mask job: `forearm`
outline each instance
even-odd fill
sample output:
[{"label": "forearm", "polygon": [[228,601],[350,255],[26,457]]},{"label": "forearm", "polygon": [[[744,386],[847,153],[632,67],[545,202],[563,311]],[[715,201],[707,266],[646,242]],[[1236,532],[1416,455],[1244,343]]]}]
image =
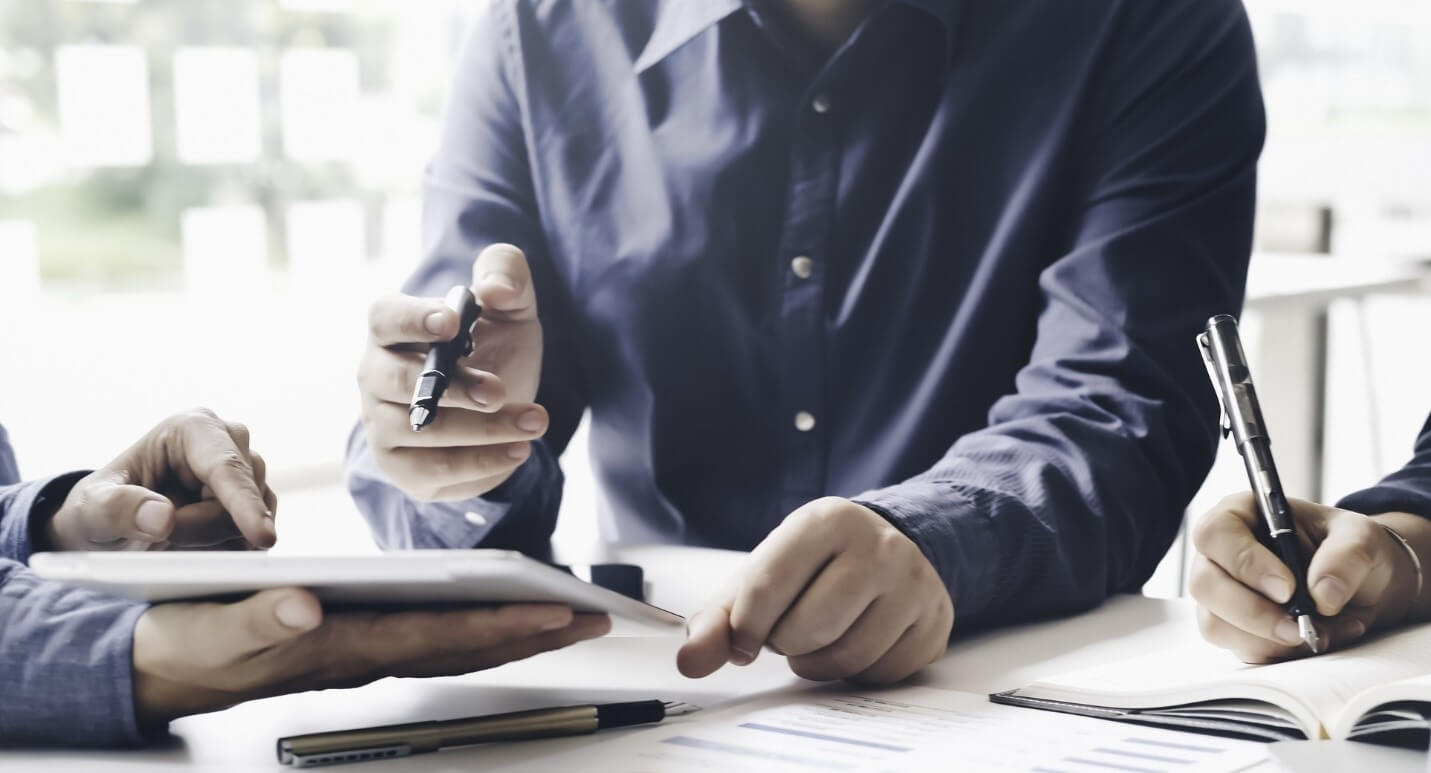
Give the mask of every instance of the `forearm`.
[{"label": "forearm", "polygon": [[900,484],[853,498],[872,505],[919,545],[944,579],[953,599],[959,626],[1007,623],[1074,612],[1092,607],[1111,594],[1140,588],[1172,541],[1198,469],[1208,461],[1201,454],[1178,456],[1161,448],[1178,444],[1174,438],[1134,440],[1134,431],[1123,427],[1126,436],[1093,428],[1120,425],[1113,416],[1076,415],[1047,405],[1048,415],[1015,419],[961,439],[947,456],[926,473]]},{"label": "forearm", "polygon": [[[1382,617],[1396,623],[1419,623],[1431,621],[1431,588],[1426,587],[1425,569],[1431,569],[1431,520],[1415,514],[1395,512],[1371,516],[1373,520],[1391,529],[1404,539],[1416,557],[1415,561],[1399,543],[1392,551],[1394,563],[1391,587],[1408,589],[1405,595],[1407,602],[1397,608],[1385,610]],[[1418,595],[1417,588],[1418,581],[1423,586]],[[1388,594],[1393,599],[1400,594]]]},{"label": "forearm", "polygon": [[45,526],[47,520],[63,502],[72,487],[87,472],[73,472],[47,479],[0,487],[0,559],[7,559],[26,564],[33,551],[48,549]]},{"label": "forearm", "polygon": [[0,561],[0,696],[0,746],[24,745],[125,746],[140,744],[145,737],[136,723],[132,690],[132,645],[134,626],[146,607],[140,604],[67,587],[39,579],[14,562]]},{"label": "forearm", "polygon": [[349,443],[347,485],[359,510],[368,522],[379,545],[386,549],[414,549],[486,547],[518,550],[536,554],[545,553],[560,507],[563,477],[557,460],[542,440],[532,444],[532,456],[500,486],[483,496],[457,502],[420,502],[408,496],[387,480],[377,465],[360,426],[354,430]]}]

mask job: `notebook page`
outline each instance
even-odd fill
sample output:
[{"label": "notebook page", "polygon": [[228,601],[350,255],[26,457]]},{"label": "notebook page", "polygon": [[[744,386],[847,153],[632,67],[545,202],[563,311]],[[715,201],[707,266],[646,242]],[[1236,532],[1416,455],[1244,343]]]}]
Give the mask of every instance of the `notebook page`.
[{"label": "notebook page", "polygon": [[1431,704],[1431,653],[1428,652],[1422,669],[1423,675],[1403,681],[1380,685],[1359,693],[1353,700],[1349,702],[1331,728],[1332,736],[1338,738],[1346,737],[1355,725],[1364,715],[1383,704],[1401,701],[1417,701]]},{"label": "notebook page", "polygon": [[932,770],[1020,771],[1069,769],[1118,771],[1174,769],[1182,773],[1240,773],[1268,759],[1264,744],[1220,738],[1204,738],[1166,730],[1131,726],[1075,716],[1029,711],[990,703],[985,696],[918,686],[859,693],[828,690],[775,694],[684,717],[562,755],[539,759],[517,771],[579,770],[585,773],[629,773],[633,771],[659,771],[663,773],[820,773],[890,773]]},{"label": "notebook page", "polygon": [[1312,739],[1326,734],[1323,729],[1336,725],[1341,711],[1359,694],[1373,687],[1424,675],[1431,666],[1431,626],[1420,626],[1369,639],[1361,645],[1328,654],[1264,666],[1244,665],[1231,654],[1190,636],[1186,645],[1150,655],[1049,678],[1016,692],[1021,695],[1104,707],[1150,709],[1203,701],[1235,699],[1261,700],[1281,707],[1295,716]]}]

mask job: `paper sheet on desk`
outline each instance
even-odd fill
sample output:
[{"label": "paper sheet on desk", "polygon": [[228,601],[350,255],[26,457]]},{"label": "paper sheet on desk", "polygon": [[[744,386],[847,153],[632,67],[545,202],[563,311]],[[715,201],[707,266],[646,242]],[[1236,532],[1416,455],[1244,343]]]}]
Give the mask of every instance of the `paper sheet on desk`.
[{"label": "paper sheet on desk", "polygon": [[570,769],[602,773],[708,773],[738,770],[771,772],[956,770],[981,771],[1180,771],[1202,773],[1242,771],[1268,760],[1264,745],[990,704],[984,696],[922,687],[911,687],[857,694],[816,691],[763,698],[668,723],[564,755],[541,759],[540,770]]}]

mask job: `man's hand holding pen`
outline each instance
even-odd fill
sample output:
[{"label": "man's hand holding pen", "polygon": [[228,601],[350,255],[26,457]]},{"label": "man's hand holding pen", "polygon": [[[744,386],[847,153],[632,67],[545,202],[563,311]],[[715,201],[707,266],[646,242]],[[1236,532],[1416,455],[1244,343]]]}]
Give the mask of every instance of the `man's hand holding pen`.
[{"label": "man's hand holding pen", "polygon": [[474,261],[472,291],[483,311],[473,333],[474,351],[456,366],[440,402],[441,418],[420,432],[413,432],[409,405],[429,345],[452,340],[459,332],[459,314],[439,299],[392,295],[373,303],[369,316],[369,338],[358,374],[364,425],[378,465],[406,494],[423,501],[455,501],[483,494],[504,482],[530,455],[530,442],[542,436],[548,425],[547,412],[534,402],[541,371],[542,333],[532,280],[524,255],[515,246],[500,244],[486,248]]},{"label": "man's hand holding pen", "polygon": [[[1191,533],[1197,552],[1191,570],[1189,590],[1199,605],[1198,620],[1203,636],[1212,643],[1230,650],[1247,663],[1261,663],[1309,655],[1283,605],[1291,597],[1294,580],[1291,570],[1256,538],[1261,519],[1251,493],[1228,496],[1198,522]],[[1290,502],[1305,555],[1310,555],[1306,580],[1319,617],[1318,625],[1324,646],[1335,650],[1356,642],[1369,631],[1394,626],[1406,618],[1422,593],[1420,574],[1410,552],[1390,530],[1404,531],[1403,521],[1417,517],[1393,513],[1373,517],[1295,499]]]}]

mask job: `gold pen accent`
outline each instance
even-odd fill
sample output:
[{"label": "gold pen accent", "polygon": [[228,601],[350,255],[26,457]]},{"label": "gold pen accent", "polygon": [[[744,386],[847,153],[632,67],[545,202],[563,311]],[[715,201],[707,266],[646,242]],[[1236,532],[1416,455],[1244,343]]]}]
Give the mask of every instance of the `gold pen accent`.
[{"label": "gold pen accent", "polygon": [[689,704],[653,700],[622,704],[590,705],[539,709],[443,721],[433,721],[303,735],[278,739],[277,757],[282,764],[298,767],[311,767],[407,756],[438,751],[443,748],[493,742],[588,734],[603,728],[658,722],[665,717],[688,713],[699,709]]}]

